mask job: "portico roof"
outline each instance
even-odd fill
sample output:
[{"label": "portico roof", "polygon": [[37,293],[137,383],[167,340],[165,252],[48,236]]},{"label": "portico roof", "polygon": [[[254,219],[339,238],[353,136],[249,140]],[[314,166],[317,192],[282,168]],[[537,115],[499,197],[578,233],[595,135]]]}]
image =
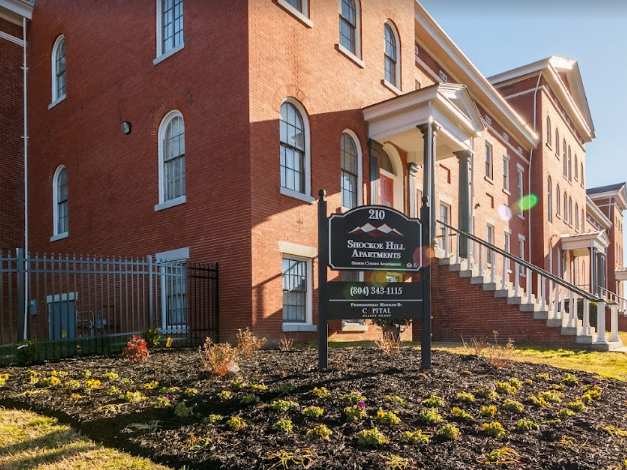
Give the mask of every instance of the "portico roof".
[{"label": "portico roof", "polygon": [[615,272],[615,277],[616,281],[627,281],[627,269],[625,268],[621,269],[617,269]]},{"label": "portico roof", "polygon": [[472,150],[472,138],[477,136],[486,129],[477,107],[468,90],[464,85],[440,83],[363,108],[364,118],[369,125],[369,137],[381,143],[390,142],[413,155],[415,161],[422,160],[423,146],[423,137],[417,126],[432,122],[441,128],[438,132],[436,155],[438,159],[450,157],[453,151]]},{"label": "portico roof", "polygon": [[603,251],[609,246],[609,240],[604,229],[600,231],[597,231],[579,234],[567,234],[561,235],[562,249],[564,251],[569,251],[586,250],[594,247]]}]

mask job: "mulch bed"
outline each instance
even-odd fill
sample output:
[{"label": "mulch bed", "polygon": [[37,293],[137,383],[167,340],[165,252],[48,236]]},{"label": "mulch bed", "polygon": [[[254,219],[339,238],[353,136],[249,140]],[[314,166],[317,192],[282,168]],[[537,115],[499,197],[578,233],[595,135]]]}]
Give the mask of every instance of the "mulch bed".
[{"label": "mulch bed", "polygon": [[[517,468],[550,470],[619,469],[627,457],[627,418],[627,383],[578,372],[573,373],[541,365],[512,363],[496,368],[485,358],[434,351],[432,370],[420,371],[420,352],[406,347],[398,357],[389,358],[376,348],[331,349],[329,371],[318,371],[316,350],[282,352],[274,350],[261,351],[240,363],[239,381],[233,376],[217,380],[201,369],[197,351],[157,351],[145,364],[132,364],[121,358],[82,358],[24,368],[14,366],[0,371],[11,375],[0,391],[0,406],[25,408],[56,417],[97,441],[180,468],[185,465],[190,469],[255,469],[304,468],[329,470],[426,468],[430,469]],[[355,422],[347,421],[344,408],[351,405],[343,396],[352,392],[363,395],[367,416]],[[506,382],[518,389],[465,403],[457,398],[459,393],[501,387]],[[445,421],[429,426],[421,419],[421,411],[428,409],[424,401],[432,395],[444,399],[437,409]],[[390,441],[376,447],[359,445],[358,433],[377,427]],[[413,444],[403,439],[403,432],[418,430],[431,437],[429,442]],[[376,421],[378,411],[394,411],[401,421],[398,425],[385,425]],[[498,420],[505,430],[505,436],[489,438],[482,425]],[[454,423],[462,435],[449,441],[437,433],[447,423]],[[307,430],[324,423],[332,433],[328,440],[306,435]],[[562,399],[559,403],[532,404],[531,395],[538,397],[544,391]],[[584,409],[564,417],[567,405],[581,398],[589,402]],[[294,401],[299,407],[280,412],[271,405],[278,399]],[[302,410],[309,406],[323,407],[325,413],[319,418],[304,417]],[[272,428],[278,419],[290,419],[294,430],[283,433]],[[226,425],[231,416],[239,416],[248,426],[236,432]],[[535,422],[539,428],[517,433],[517,422],[522,418]],[[506,399],[522,402],[523,412],[504,410],[503,405]],[[499,413],[493,418],[480,415],[482,406],[496,405]],[[42,386],[41,378],[50,377],[54,370],[61,384]],[[452,413],[453,406],[468,412],[472,418],[455,418]],[[321,399],[311,391],[324,386],[331,395]],[[258,403],[242,404],[241,399],[252,394],[259,396]],[[589,389],[601,391],[601,396],[589,401]],[[142,393],[128,396],[142,401],[128,403],[125,392]],[[505,449],[501,455],[494,454],[490,463],[489,453],[496,449]],[[213,423],[207,422],[211,414],[224,416]],[[231,392],[230,398],[217,396],[225,389]],[[182,402],[193,414],[184,417],[185,412]],[[104,376],[112,370],[120,377]],[[144,388],[155,380],[159,386]],[[89,379],[92,390],[85,389]]]}]

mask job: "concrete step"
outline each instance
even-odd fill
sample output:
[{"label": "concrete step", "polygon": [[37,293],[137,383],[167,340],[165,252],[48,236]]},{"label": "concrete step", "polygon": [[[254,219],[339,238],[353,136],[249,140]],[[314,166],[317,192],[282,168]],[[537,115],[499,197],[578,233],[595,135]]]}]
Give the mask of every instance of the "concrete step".
[{"label": "concrete step", "polygon": [[562,326],[562,319],[560,318],[555,318],[551,319],[547,319],[547,327],[557,327],[561,328]]},{"label": "concrete step", "polygon": [[588,335],[581,334],[576,336],[576,343],[581,344],[586,344],[590,345],[594,343],[597,339],[597,335],[596,334]]},{"label": "concrete step", "polygon": [[548,320],[548,316],[549,312],[547,310],[543,310],[539,309],[533,312],[533,318],[535,319],[544,320]]},{"label": "concrete step", "polygon": [[590,346],[592,350],[599,351],[609,352],[610,351],[620,351],[623,347],[622,341],[613,342],[609,342],[599,344],[595,342]]}]

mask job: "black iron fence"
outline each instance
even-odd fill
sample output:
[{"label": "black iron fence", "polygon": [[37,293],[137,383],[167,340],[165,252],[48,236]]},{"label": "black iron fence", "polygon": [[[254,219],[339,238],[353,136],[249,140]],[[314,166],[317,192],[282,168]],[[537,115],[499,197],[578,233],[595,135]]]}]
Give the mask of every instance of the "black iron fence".
[{"label": "black iron fence", "polygon": [[106,353],[121,349],[132,334],[140,334],[150,328],[157,328],[165,341],[169,337],[174,345],[200,345],[207,335],[217,341],[218,331],[218,264],[155,261],[152,257],[136,258],[94,257],[50,255],[26,255],[22,249],[0,252],[0,364],[15,361],[18,344],[26,339],[35,343],[39,359],[55,359],[79,354]]}]

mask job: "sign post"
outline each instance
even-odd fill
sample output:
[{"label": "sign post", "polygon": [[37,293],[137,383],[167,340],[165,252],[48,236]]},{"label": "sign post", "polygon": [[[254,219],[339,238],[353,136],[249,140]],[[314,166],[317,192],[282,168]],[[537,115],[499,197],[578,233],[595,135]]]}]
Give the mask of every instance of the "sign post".
[{"label": "sign post", "polygon": [[[327,204],[324,198],[327,193],[320,189],[318,209],[318,248],[319,252],[318,275],[318,298],[319,368],[323,370],[328,367],[328,319],[373,319],[388,320],[422,318],[422,332],[423,368],[425,352],[430,366],[430,328],[425,329],[425,317],[429,317],[430,305],[429,297],[430,291],[425,282],[425,273],[428,269],[423,268],[423,250],[425,234],[422,229],[425,220],[411,219],[398,211],[384,206],[361,206],[342,214],[334,214],[327,218]],[[327,282],[327,267],[336,270],[377,271],[400,273],[422,273],[420,283],[393,282],[374,278],[364,282]],[[429,341],[423,341],[427,330],[429,335]]]}]

